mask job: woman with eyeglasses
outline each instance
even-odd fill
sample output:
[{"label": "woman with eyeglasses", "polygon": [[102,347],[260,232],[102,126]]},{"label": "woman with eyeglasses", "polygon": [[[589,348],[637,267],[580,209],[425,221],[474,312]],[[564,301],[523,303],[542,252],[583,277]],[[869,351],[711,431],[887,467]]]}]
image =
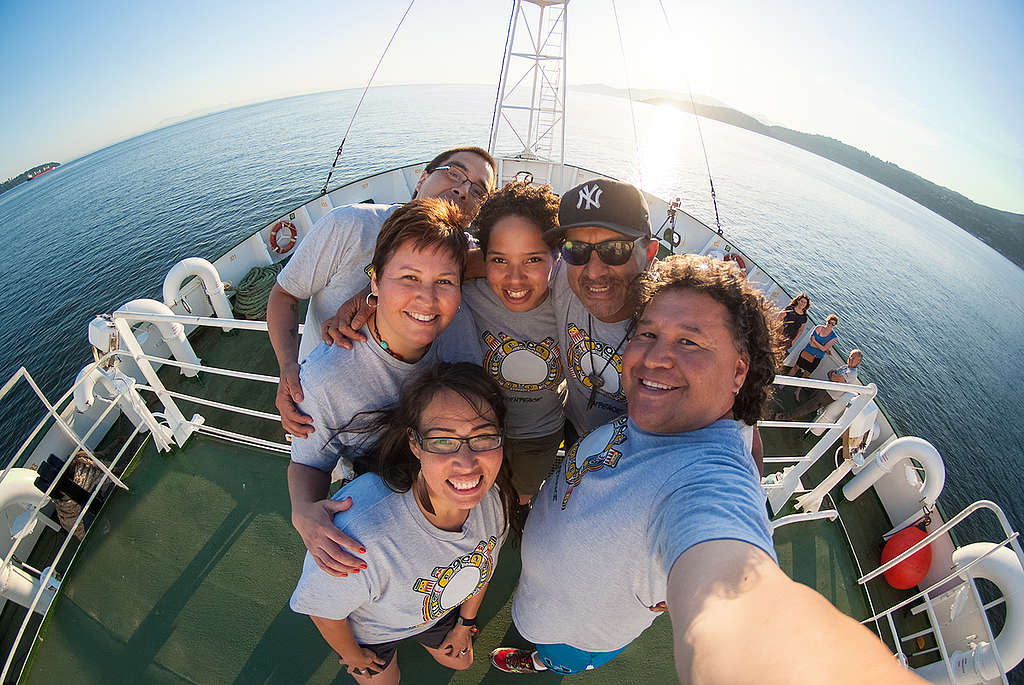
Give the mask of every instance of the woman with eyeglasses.
[{"label": "woman with eyeglasses", "polygon": [[344,486],[333,498],[338,501],[351,497],[362,505],[336,521],[351,535],[373,540],[364,557],[368,564],[365,572],[345,578],[326,574],[308,552],[290,604],[294,611],[308,615],[358,683],[389,685],[400,682],[400,673],[395,653],[400,642],[411,637],[422,644],[438,663],[460,671],[472,665],[476,615],[507,534],[520,535],[518,499],[502,456],[504,403],[500,387],[475,363],[439,364],[406,386],[397,408],[373,413],[373,418],[356,430],[379,435],[369,473]]}]

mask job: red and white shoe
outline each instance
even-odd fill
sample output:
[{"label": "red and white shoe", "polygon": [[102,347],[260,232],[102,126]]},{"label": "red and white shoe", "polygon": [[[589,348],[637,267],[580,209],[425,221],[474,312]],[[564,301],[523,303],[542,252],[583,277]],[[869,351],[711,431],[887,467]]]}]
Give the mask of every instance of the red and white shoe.
[{"label": "red and white shoe", "polygon": [[520,674],[536,673],[547,669],[543,667],[538,667],[534,658],[535,651],[506,647],[499,647],[491,652],[491,664],[502,672]]}]

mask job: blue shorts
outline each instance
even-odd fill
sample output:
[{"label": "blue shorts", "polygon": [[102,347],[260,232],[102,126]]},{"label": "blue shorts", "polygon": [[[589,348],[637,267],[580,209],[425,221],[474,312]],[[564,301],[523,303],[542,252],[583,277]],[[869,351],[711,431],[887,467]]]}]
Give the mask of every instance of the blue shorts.
[{"label": "blue shorts", "polygon": [[566,644],[544,644],[535,646],[539,658],[548,668],[558,673],[567,674],[577,673],[589,669],[595,669],[605,664],[626,649],[626,647],[611,652],[589,652],[581,650]]}]

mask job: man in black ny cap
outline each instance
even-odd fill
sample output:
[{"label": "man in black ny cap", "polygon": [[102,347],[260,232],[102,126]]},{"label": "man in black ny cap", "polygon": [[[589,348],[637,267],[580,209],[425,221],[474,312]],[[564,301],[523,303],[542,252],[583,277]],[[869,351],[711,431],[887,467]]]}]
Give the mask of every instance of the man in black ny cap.
[{"label": "man in black ny cap", "polygon": [[626,400],[620,383],[621,354],[625,345],[634,304],[630,296],[632,281],[653,262],[659,243],[652,239],[648,205],[641,192],[629,183],[594,178],[562,194],[559,210],[559,228],[544,235],[548,243],[560,244],[567,277],[552,284],[552,293],[559,329],[559,343],[569,390],[566,416],[581,435],[626,411]]}]

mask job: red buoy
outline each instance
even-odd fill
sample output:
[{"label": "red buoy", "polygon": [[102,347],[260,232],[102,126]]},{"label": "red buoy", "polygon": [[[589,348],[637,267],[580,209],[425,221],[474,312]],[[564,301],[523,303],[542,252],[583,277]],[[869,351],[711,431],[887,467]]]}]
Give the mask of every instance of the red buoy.
[{"label": "red buoy", "polygon": [[[927,576],[932,560],[932,546],[928,545],[895,566],[884,572],[884,579],[895,589],[908,589],[918,585]],[[882,551],[881,559],[882,565],[895,558],[927,536],[925,532],[915,526],[911,526],[894,534],[885,544]]]}]

